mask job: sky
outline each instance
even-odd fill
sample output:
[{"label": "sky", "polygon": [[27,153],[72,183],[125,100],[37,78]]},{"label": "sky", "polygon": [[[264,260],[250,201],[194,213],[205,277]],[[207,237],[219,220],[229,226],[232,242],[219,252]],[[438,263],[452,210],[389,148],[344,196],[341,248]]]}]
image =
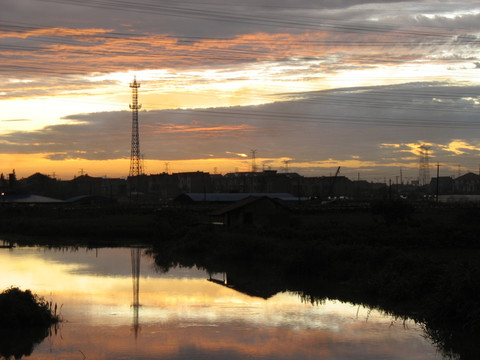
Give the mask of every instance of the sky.
[{"label": "sky", "polygon": [[478,173],[480,166],[480,1],[426,0],[420,1],[322,0],[243,0],[176,0],[0,0],[0,172],[7,174],[14,170],[19,178],[38,172],[66,180],[85,173],[91,176],[127,177],[129,169],[132,121],[130,84],[135,76],[139,84],[139,116],[140,148],[146,173],[201,171],[223,174],[236,171],[251,171],[253,153],[257,169],[297,172],[305,176],[329,176],[340,166],[340,174],[350,178],[382,182],[402,176],[404,181],[418,179],[422,147],[427,148],[431,175],[435,177],[438,163],[441,176],[456,176],[470,171]]}]

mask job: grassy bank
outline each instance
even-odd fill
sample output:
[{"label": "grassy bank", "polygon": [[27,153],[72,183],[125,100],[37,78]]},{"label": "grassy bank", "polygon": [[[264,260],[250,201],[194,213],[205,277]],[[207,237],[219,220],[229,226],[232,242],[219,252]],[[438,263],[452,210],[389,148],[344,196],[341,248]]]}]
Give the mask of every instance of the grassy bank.
[{"label": "grassy bank", "polygon": [[52,207],[35,207],[22,206],[16,207],[0,208],[0,233],[4,238],[27,245],[32,240],[39,244],[46,245],[73,245],[88,246],[127,245],[140,239],[149,241],[156,235],[157,217],[151,209],[142,209],[122,207],[110,207],[98,208],[94,207],[82,208]]},{"label": "grassy bank", "polygon": [[480,334],[480,296],[477,292],[480,282],[480,247],[478,237],[478,208],[432,208],[428,209],[407,209],[405,214],[386,214],[380,211],[326,211],[294,215],[290,224],[276,228],[252,228],[222,229],[203,225],[156,243],[153,252],[158,266],[165,270],[176,264],[187,266],[197,265],[213,272],[226,272],[231,285],[243,292],[253,295],[267,297],[284,290],[296,291],[304,298],[314,302],[330,298],[377,307],[401,317],[410,317],[425,324],[432,338],[445,352],[454,351],[466,359],[480,357],[477,339]]}]

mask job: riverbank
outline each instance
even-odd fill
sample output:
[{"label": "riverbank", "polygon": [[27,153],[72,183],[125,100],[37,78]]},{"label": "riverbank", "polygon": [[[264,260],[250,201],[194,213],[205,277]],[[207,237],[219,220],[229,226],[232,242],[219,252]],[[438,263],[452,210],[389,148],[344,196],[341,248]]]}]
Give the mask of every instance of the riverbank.
[{"label": "riverbank", "polygon": [[226,272],[231,286],[250,295],[267,297],[284,290],[296,291],[307,301],[318,302],[328,298],[351,302],[379,308],[400,317],[408,317],[424,324],[427,332],[445,353],[453,352],[461,355],[462,359],[477,359],[480,353],[477,341],[480,331],[480,297],[477,290],[480,279],[480,247],[477,235],[479,228],[477,208],[435,208],[420,210],[407,209],[404,215],[386,214],[378,210],[366,211],[329,211],[295,216],[290,223],[278,228],[247,228],[225,229],[212,226],[198,226],[176,238],[168,238],[155,244],[153,250],[157,265],[165,270],[174,265],[199,266],[213,272]]},{"label": "riverbank", "polygon": [[292,212],[289,221],[280,226],[226,228],[209,224],[205,212],[192,208],[136,209],[99,209],[62,211],[57,219],[51,217],[52,213],[23,209],[24,214],[1,218],[1,229],[10,231],[7,237],[23,245],[40,244],[50,246],[85,246],[90,247],[144,244],[149,246],[159,268],[165,270],[178,264],[185,266],[199,266],[211,272],[226,272],[231,285],[238,290],[255,296],[268,297],[285,290],[298,292],[306,301],[317,302],[327,298],[351,302],[379,308],[400,317],[409,317],[425,324],[426,330],[445,352],[454,351],[464,359],[478,358],[480,352],[476,340],[480,334],[480,298],[477,291],[480,280],[479,208],[474,206],[453,208],[439,207],[414,208],[404,203],[379,203],[369,209],[356,210],[336,209],[321,209],[317,211],[298,209]]}]

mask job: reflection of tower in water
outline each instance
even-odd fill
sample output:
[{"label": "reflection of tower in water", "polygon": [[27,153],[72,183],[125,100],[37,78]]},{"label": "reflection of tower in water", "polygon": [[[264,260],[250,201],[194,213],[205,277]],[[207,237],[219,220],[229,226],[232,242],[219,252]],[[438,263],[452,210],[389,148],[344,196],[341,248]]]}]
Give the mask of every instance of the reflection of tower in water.
[{"label": "reflection of tower in water", "polygon": [[139,302],[140,268],[140,256],[141,248],[132,248],[131,251],[132,276],[133,288],[133,305],[132,303],[133,311],[133,326],[136,339],[137,338],[139,329],[139,306],[140,306]]}]

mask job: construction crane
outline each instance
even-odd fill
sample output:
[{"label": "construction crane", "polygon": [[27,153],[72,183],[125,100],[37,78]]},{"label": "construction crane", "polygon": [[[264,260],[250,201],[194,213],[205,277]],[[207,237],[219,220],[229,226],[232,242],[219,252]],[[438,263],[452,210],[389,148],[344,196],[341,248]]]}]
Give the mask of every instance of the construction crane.
[{"label": "construction crane", "polygon": [[335,175],[334,176],[331,180],[329,189],[328,196],[330,199],[333,195],[334,191],[334,187],[335,183],[340,171],[340,166],[339,166],[336,171]]}]

